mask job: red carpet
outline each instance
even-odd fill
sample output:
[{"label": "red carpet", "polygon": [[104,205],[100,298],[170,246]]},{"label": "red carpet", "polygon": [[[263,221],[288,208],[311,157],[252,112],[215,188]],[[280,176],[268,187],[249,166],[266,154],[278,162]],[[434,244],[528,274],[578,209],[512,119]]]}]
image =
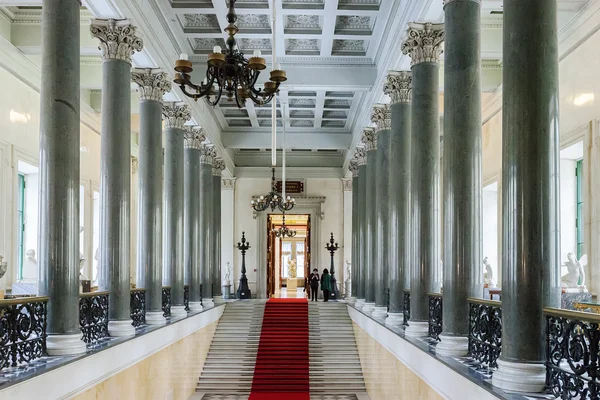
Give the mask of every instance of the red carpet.
[{"label": "red carpet", "polygon": [[266,303],[254,374],[251,394],[248,400],[310,400],[309,391],[309,342],[308,303],[307,299],[271,299]]}]

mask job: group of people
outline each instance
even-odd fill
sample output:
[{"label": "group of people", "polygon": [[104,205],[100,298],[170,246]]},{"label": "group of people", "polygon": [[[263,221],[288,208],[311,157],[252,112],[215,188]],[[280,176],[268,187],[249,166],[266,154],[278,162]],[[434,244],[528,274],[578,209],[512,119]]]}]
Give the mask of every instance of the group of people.
[{"label": "group of people", "polygon": [[323,293],[324,300],[326,303],[329,299],[332,288],[331,281],[331,277],[328,270],[326,269],[323,270],[323,274],[319,276],[318,270],[315,268],[310,276],[305,279],[305,286],[304,291],[306,292],[308,287],[310,290],[310,297],[311,301],[318,301],[319,282]]}]

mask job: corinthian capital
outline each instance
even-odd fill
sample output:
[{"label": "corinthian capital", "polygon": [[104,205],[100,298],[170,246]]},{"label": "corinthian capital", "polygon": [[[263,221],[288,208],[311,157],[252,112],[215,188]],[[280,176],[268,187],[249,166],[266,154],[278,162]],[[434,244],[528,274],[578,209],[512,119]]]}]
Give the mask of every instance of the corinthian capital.
[{"label": "corinthian capital", "polygon": [[371,128],[365,128],[363,131],[363,135],[361,139],[362,143],[365,145],[365,149],[368,153],[368,151],[372,151],[377,149],[377,132],[375,129]]},{"label": "corinthian capital", "polygon": [[409,27],[407,31],[407,39],[402,45],[401,51],[411,57],[411,66],[426,62],[439,63],[440,57],[443,50],[444,32],[444,23],[409,23]]},{"label": "corinthian capital", "polygon": [[177,105],[174,103],[170,103],[163,106],[163,111],[162,111],[165,121],[165,128],[171,128],[184,129],[184,123],[191,119],[191,113],[187,105]]},{"label": "corinthian capital", "polygon": [[143,41],[140,37],[136,36],[136,27],[132,26],[130,20],[100,19],[93,19],[91,22],[90,31],[92,35],[100,40],[99,48],[102,53],[102,59],[107,60],[116,59],[131,63],[131,56],[137,51],[141,51],[143,47]]},{"label": "corinthian capital", "polygon": [[167,79],[167,74],[163,72],[156,72],[149,68],[144,69],[134,69],[132,72],[132,81],[138,84],[141,100],[150,100],[162,102],[163,95],[171,90],[171,81]]},{"label": "corinthian capital", "polygon": [[202,144],[199,149],[200,153],[200,163],[203,164],[208,164],[212,165],[216,154],[212,144]]},{"label": "corinthian capital", "polygon": [[354,177],[358,177],[359,171],[359,166],[358,161],[355,157],[354,159],[351,159],[349,163],[349,171],[352,172],[352,176]]},{"label": "corinthian capital", "polygon": [[408,71],[390,71],[386,78],[386,82],[383,89],[384,93],[390,96],[392,104],[405,103],[411,103],[412,81],[412,73]]},{"label": "corinthian capital", "polygon": [[198,128],[190,126],[187,126],[184,131],[184,148],[193,149],[199,150],[201,146],[203,141],[205,141],[206,137],[202,128]]},{"label": "corinthian capital", "polygon": [[225,169],[225,164],[224,160],[220,158],[216,158],[213,163],[213,167],[212,172],[213,176],[221,176],[221,172]]},{"label": "corinthian capital", "polygon": [[367,158],[366,149],[363,147],[357,147],[355,150],[354,158],[357,160],[358,166],[359,167],[367,164]]},{"label": "corinthian capital", "polygon": [[371,115],[371,121],[376,124],[376,128],[377,132],[384,130],[388,130],[391,129],[391,117],[389,105],[385,104],[374,104]]}]

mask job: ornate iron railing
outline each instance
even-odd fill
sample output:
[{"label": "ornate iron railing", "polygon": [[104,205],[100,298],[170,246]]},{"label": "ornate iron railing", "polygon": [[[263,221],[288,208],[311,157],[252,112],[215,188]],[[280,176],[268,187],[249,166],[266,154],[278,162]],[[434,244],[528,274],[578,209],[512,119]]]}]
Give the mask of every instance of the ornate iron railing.
[{"label": "ornate iron railing", "polygon": [[184,288],[184,306],[186,311],[188,312],[190,311],[189,304],[189,285],[185,285]]},{"label": "ornate iron railing", "polygon": [[132,320],[132,324],[135,328],[145,324],[145,289],[131,289],[130,306],[130,311]]},{"label": "ornate iron railing", "polygon": [[600,399],[600,315],[552,308],[548,308],[544,310],[546,320],[547,344],[546,379],[546,387],[547,391],[562,399]]},{"label": "ornate iron railing", "polygon": [[497,301],[469,298],[469,325],[468,348],[468,355],[481,363],[482,366],[489,368],[495,368],[497,359],[500,356],[502,335],[502,317],[501,302]]},{"label": "ornate iron railing", "polygon": [[410,319],[410,291],[408,290],[404,290],[404,296],[403,317],[403,325],[408,326],[408,322]]},{"label": "ornate iron railing", "polygon": [[46,351],[46,343],[47,307],[48,297],[36,297],[23,299],[0,300],[0,370],[7,367],[15,367],[21,364],[30,362],[44,355]]},{"label": "ornate iron railing", "polygon": [[386,290],[386,301],[387,311],[389,314],[390,309],[391,299],[391,293],[389,288],[387,289]]},{"label": "ornate iron railing", "polygon": [[166,286],[162,288],[162,304],[163,316],[166,318],[171,316],[171,287]]},{"label": "ornate iron railing", "polygon": [[82,335],[82,340],[86,343],[93,343],[101,339],[109,336],[108,331],[108,322],[109,292],[93,292],[81,294],[79,300],[79,318]]},{"label": "ornate iron railing", "polygon": [[429,316],[428,320],[429,324],[429,328],[428,333],[430,337],[438,341],[440,340],[439,335],[441,334],[442,330],[443,298],[441,293],[428,293],[429,303]]}]

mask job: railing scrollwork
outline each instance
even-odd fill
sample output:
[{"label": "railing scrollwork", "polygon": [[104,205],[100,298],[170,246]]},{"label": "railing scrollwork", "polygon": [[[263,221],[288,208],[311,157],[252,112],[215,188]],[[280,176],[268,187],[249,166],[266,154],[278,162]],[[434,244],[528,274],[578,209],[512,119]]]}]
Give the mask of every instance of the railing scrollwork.
[{"label": "railing scrollwork", "polygon": [[497,365],[497,360],[500,354],[502,337],[502,317],[501,302],[481,299],[469,298],[469,325],[468,348],[468,355],[479,362],[483,367],[490,368],[495,368]]},{"label": "railing scrollwork", "polygon": [[190,311],[189,304],[189,285],[185,285],[184,288],[184,303],[185,311],[189,312]]},{"label": "railing scrollwork", "polygon": [[79,300],[79,314],[80,326],[82,334],[82,340],[86,343],[94,343],[101,339],[109,336],[108,331],[108,325],[109,319],[108,315],[109,299],[109,292],[93,292],[81,294]]},{"label": "railing scrollwork", "polygon": [[130,297],[130,310],[132,321],[132,325],[136,328],[145,324],[145,289],[132,289]]},{"label": "railing scrollwork", "polygon": [[429,305],[429,317],[428,319],[429,325],[428,336],[438,341],[440,340],[439,337],[442,331],[443,299],[442,294],[438,293],[428,293]]},{"label": "railing scrollwork", "polygon": [[166,319],[167,318],[171,316],[171,287],[166,286],[162,288],[162,307],[163,315]]},{"label": "railing scrollwork", "polygon": [[44,355],[46,351],[46,343],[47,309],[48,297],[33,297],[8,300],[0,300],[0,370],[9,367],[13,367],[30,362]]},{"label": "railing scrollwork", "polygon": [[410,319],[410,291],[408,290],[404,290],[404,295],[403,316],[403,325],[407,326],[409,325],[408,323]]}]

